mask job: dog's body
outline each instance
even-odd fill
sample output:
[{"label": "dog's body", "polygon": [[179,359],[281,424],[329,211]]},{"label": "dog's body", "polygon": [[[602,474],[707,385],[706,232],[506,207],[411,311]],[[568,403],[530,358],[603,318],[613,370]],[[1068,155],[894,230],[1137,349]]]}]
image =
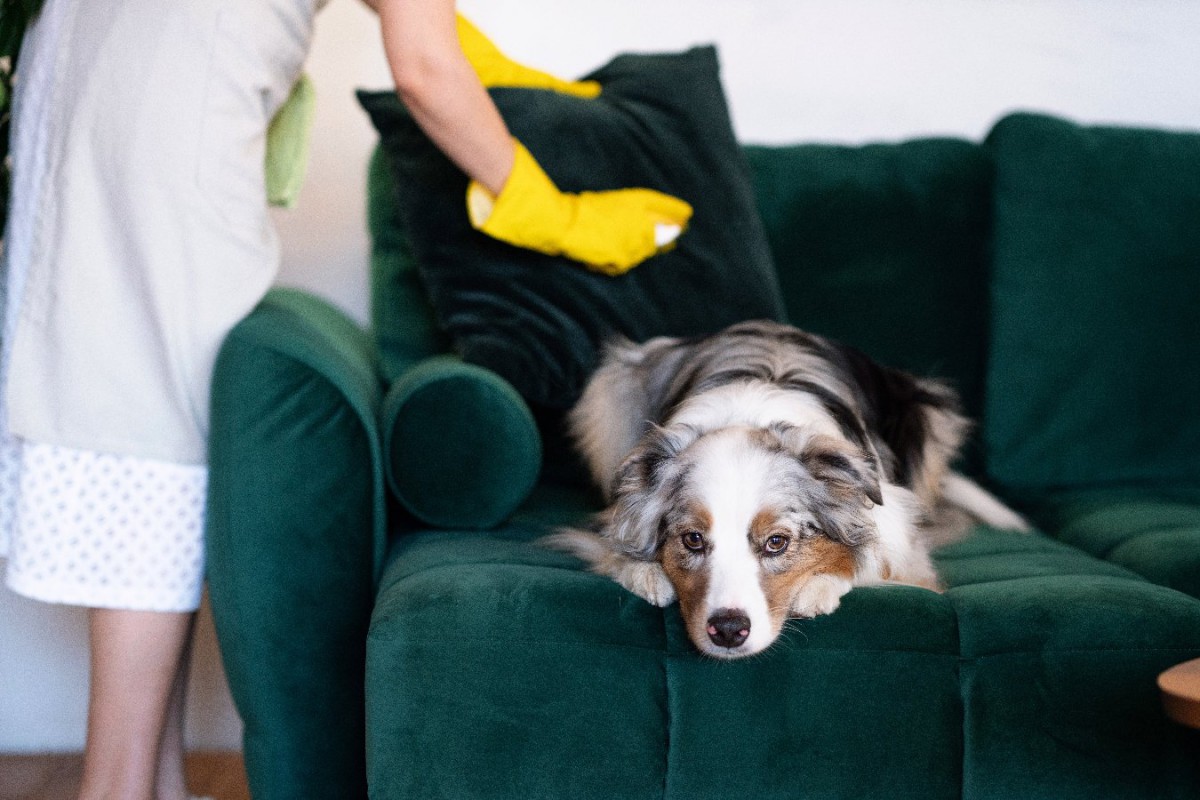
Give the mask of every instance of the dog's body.
[{"label": "dog's body", "polygon": [[596,482],[611,501],[595,532],[569,530],[553,538],[553,544],[574,551],[593,567],[654,604],[667,605],[678,598],[690,638],[702,652],[725,658],[757,653],[774,641],[788,616],[810,617],[833,611],[852,586],[890,581],[938,588],[924,535],[934,509],[948,502],[997,527],[1024,528],[1022,519],[973,483],[948,469],[969,427],[953,392],[943,385],[880,366],[850,347],[777,323],[749,321],[702,340],[656,339],[641,345],[614,343],[571,415],[571,430]]}]

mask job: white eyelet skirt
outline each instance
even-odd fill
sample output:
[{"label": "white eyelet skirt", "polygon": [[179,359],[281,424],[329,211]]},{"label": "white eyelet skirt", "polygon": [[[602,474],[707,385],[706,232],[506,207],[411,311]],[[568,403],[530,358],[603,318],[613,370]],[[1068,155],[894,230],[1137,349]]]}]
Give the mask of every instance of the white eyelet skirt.
[{"label": "white eyelet skirt", "polygon": [[0,540],[7,539],[8,561],[6,581],[10,589],[36,600],[82,606],[172,612],[194,611],[200,603],[204,570],[204,517],[207,470],[203,466],[181,465],[18,440],[6,436],[0,456]]},{"label": "white eyelet skirt", "polygon": [[119,4],[48,0],[24,41],[14,102],[12,201],[3,251],[4,320],[0,345],[0,553],[9,587],[36,600],[87,606],[157,611],[191,611],[199,605],[203,579],[208,393],[215,353],[230,328],[253,308],[274,281],[280,255],[267,210],[263,174],[266,126],[299,74],[309,45],[317,0],[123,0]]}]

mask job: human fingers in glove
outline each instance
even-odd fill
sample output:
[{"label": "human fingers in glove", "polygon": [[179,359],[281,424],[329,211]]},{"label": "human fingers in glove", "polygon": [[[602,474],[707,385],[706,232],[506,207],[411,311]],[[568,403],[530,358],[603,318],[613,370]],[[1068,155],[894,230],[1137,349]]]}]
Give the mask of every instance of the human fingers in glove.
[{"label": "human fingers in glove", "polygon": [[470,23],[455,13],[453,0],[377,0],[372,4],[380,13],[385,49],[399,95],[430,139],[471,178],[467,202],[472,224],[484,233],[511,244],[554,255],[564,255],[608,275],[619,275],[672,245],[685,228],[693,210],[686,202],[656,191],[636,188],[602,192],[565,193],[559,190],[529,151],[511,137],[485,87],[499,86],[543,88],[587,98],[598,96],[600,87],[593,82],[568,82],[510,60]]}]

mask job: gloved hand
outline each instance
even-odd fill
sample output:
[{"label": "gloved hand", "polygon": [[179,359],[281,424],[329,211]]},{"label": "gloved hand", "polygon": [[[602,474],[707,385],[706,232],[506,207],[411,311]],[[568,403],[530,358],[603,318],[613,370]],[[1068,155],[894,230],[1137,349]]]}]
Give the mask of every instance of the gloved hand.
[{"label": "gloved hand", "polygon": [[565,255],[607,275],[621,275],[648,258],[671,247],[694,212],[689,204],[677,198],[653,190],[636,188],[601,192],[564,193],[559,190],[524,146],[515,139],[515,158],[512,172],[499,195],[494,196],[485,187],[473,181],[468,188],[467,201],[471,223],[476,229],[505,242],[551,255]]},{"label": "gloved hand", "polygon": [[509,59],[480,31],[462,15],[457,14],[457,27],[460,46],[485,87],[514,87],[547,89],[588,99],[598,96],[601,90],[600,83],[593,81],[566,81],[544,72],[520,64]]}]

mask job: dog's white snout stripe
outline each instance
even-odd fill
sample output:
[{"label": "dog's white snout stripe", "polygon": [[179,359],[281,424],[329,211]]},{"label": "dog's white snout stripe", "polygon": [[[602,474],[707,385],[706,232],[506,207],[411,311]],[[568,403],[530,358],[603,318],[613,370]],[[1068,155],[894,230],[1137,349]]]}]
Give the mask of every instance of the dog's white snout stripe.
[{"label": "dog's white snout stripe", "polygon": [[743,434],[733,431],[716,435],[704,444],[706,458],[699,459],[695,479],[698,493],[712,516],[712,527],[709,533],[711,548],[707,564],[708,584],[705,600],[704,619],[709,620],[723,611],[737,611],[748,619],[748,635],[738,646],[752,652],[767,646],[772,638],[767,599],[761,584],[760,563],[749,539],[750,528],[769,484],[772,464],[770,456],[753,447]]}]

